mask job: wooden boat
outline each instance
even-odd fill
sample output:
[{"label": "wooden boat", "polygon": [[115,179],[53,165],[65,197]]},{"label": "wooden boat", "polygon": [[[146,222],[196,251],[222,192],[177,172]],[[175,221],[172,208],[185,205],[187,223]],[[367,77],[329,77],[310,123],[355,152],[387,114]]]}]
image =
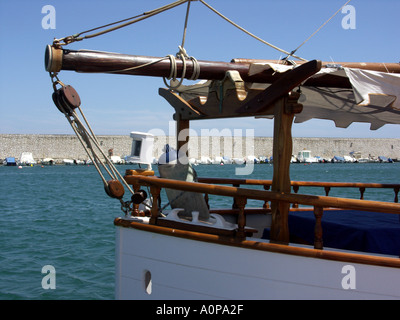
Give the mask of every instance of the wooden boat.
[{"label": "wooden boat", "polygon": [[[290,181],[290,166],[292,151],[291,129],[293,122],[300,122],[313,118],[331,119],[344,128],[353,122],[369,122],[373,130],[387,123],[400,124],[399,97],[385,86],[385,80],[396,82],[398,92],[400,64],[343,63],[338,67],[316,60],[289,65],[286,72],[276,72],[276,64],[282,62],[239,59],[229,62],[197,61],[200,68],[198,78],[210,81],[205,93],[193,94],[195,87],[191,87],[190,96],[184,86],[172,89],[159,88],[159,94],[167,100],[175,110],[174,118],[177,128],[177,147],[184,155],[174,164],[164,164],[163,170],[171,170],[172,174],[161,173],[156,177],[151,169],[126,170],[124,180],[134,191],[128,211],[114,221],[116,228],[116,299],[372,299],[400,299],[400,246],[396,234],[400,231],[398,195],[400,184],[349,183]],[[189,136],[180,136],[181,131],[189,128],[190,121],[248,116],[274,118],[273,180],[241,179],[193,178],[191,165],[184,163]],[[47,46],[45,60],[46,70],[53,73],[66,70],[166,77],[171,73],[171,62],[165,59],[92,51],[73,51],[54,46]],[[364,200],[363,194],[367,188],[390,189],[394,191],[394,202]],[[379,75],[382,82],[374,84],[379,91],[362,92],[362,81],[358,83],[352,78],[353,74],[361,75]],[[175,206],[170,196],[171,211],[161,211],[158,200],[162,191],[175,191],[175,198],[188,196]],[[341,198],[329,196],[330,189],[339,188],[359,188],[360,199]],[[208,208],[208,199],[214,195],[232,198],[232,208]],[[188,60],[184,74],[182,61],[176,61],[177,75],[190,78],[196,67],[194,61]],[[388,220],[362,231],[362,220],[367,216],[381,222],[381,216]],[[110,183],[107,194],[120,199],[124,195],[118,184]],[[370,237],[384,244],[381,252],[364,247]],[[298,192],[309,187],[320,187],[324,195],[318,196]],[[147,187],[150,191],[151,208],[140,207],[146,198],[142,190]],[[65,90],[63,98],[76,107],[77,96]],[[261,208],[246,208],[249,199],[263,200]],[[359,218],[355,224],[335,222],[335,217]],[[327,235],[342,240],[340,244],[325,241]],[[353,247],[347,240],[355,237],[357,244]],[[290,225],[301,226],[298,234]],[[175,175],[174,170],[180,170],[181,176]],[[261,189],[248,188],[257,184]],[[394,246],[387,252],[389,242]],[[377,239],[375,232],[382,233]],[[305,97],[300,104],[300,95]]]}]

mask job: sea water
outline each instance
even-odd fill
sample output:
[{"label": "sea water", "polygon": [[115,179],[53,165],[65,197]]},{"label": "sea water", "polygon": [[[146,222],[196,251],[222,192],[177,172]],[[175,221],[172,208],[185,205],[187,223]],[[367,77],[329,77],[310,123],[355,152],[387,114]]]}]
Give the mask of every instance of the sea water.
[{"label": "sea water", "polygon": [[[30,299],[34,300],[53,299],[114,299],[114,259],[115,229],[113,222],[115,217],[122,215],[119,201],[110,198],[105,194],[103,186],[98,174],[93,166],[43,166],[37,165],[33,167],[10,167],[0,166],[0,299]],[[400,163],[373,163],[345,164],[291,164],[291,180],[306,181],[364,182],[400,183]],[[251,176],[235,176],[235,165],[199,165],[195,167],[199,176],[208,177],[226,177],[272,179],[273,167],[269,164],[255,164]],[[394,201],[394,193],[392,189],[384,190],[373,189],[365,191],[364,198],[370,200]],[[335,190],[330,191],[332,196],[359,198],[359,190]],[[210,196],[210,205],[219,207],[232,205],[232,199]],[[315,194],[324,195],[324,190],[320,188],[306,189],[300,188],[299,193],[311,192]],[[131,166],[117,166],[122,174]],[[52,266],[54,273],[49,273],[47,266]],[[164,194],[162,205],[167,202]],[[249,201],[249,207],[257,204]]]}]

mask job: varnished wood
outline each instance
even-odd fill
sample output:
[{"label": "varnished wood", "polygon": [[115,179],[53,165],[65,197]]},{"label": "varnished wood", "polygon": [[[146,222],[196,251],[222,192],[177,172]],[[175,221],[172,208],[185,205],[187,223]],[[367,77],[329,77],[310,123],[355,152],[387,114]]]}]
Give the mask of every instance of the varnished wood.
[{"label": "varnished wood", "polygon": [[[292,153],[292,142],[291,129],[294,117],[294,113],[285,113],[285,107],[287,103],[288,97],[286,97],[279,100],[275,103],[274,110],[275,110],[274,119],[273,157],[274,161],[273,172],[273,177],[271,189],[273,192],[280,193],[290,193],[291,186],[290,173],[290,160]],[[288,244],[289,240],[288,215],[290,207],[290,203],[282,201],[272,201],[271,205],[272,215],[271,232],[270,237],[272,242]]]},{"label": "varnished wood", "polygon": [[151,212],[150,224],[155,224],[157,223],[158,215],[159,215],[158,200],[160,196],[161,189],[160,187],[155,185],[151,185],[150,187],[150,191],[153,198]]},{"label": "varnished wood", "polygon": [[[158,57],[139,56],[97,51],[83,50],[78,51],[61,49],[47,46],[45,54],[45,67],[48,72],[58,72],[61,70],[71,70],[79,72],[98,73],[110,73],[148,76],[163,77],[168,77],[170,73],[170,63],[169,59],[162,60]],[[249,59],[243,59],[239,62],[230,62],[206,61],[198,60],[200,67],[200,75],[199,79],[222,80],[228,70],[233,70],[238,71],[243,80],[247,82],[264,83],[272,83],[283,75],[279,73],[276,73],[272,70],[267,70],[254,75],[249,75],[249,71],[250,65],[256,61]],[[345,77],[326,75],[320,77],[310,78],[302,85],[309,86],[348,88],[352,88],[349,80]],[[371,70],[386,71],[400,73],[400,68],[399,64],[393,63],[382,63],[378,65],[373,63],[358,63],[354,64],[346,63],[341,63],[342,66],[356,67]],[[190,78],[193,73],[193,62],[188,60],[187,67],[186,78]],[[182,77],[183,63],[178,58],[177,63],[178,77]],[[273,63],[282,63],[278,60],[273,60]],[[144,67],[139,67],[146,64],[148,64]],[[323,65],[328,64],[323,61]],[[239,61],[238,58],[233,61]]]},{"label": "varnished wood", "polygon": [[390,203],[377,201],[350,199],[346,198],[319,196],[301,194],[285,193],[261,190],[233,187],[195,182],[191,182],[167,179],[155,177],[137,176],[124,176],[125,180],[130,184],[138,183],[142,185],[157,186],[161,188],[169,188],[179,190],[233,197],[242,196],[248,199],[275,201],[283,201],[291,203],[298,203],[303,205],[340,208],[345,209],[365,211],[382,212],[396,214],[400,214],[400,204],[396,203]]},{"label": "varnished wood", "polygon": [[246,234],[245,231],[246,221],[246,217],[244,212],[247,201],[245,197],[235,197],[235,202],[237,206],[238,210],[238,223],[237,221],[238,227],[237,236],[240,238],[245,238]]},{"label": "varnished wood", "polygon": [[314,209],[314,215],[316,220],[315,224],[314,235],[314,248],[317,249],[322,250],[323,248],[323,239],[322,234],[323,236],[323,231],[321,221],[323,214],[323,208],[321,207],[315,206]]},{"label": "varnished wood", "polygon": [[[242,114],[251,113],[258,113],[264,110],[278,99],[285,95],[298,86],[311,76],[320,71],[321,67],[321,61],[316,60],[312,60],[292,70],[286,72],[276,81],[263,91],[246,103],[241,106],[237,111]],[[298,108],[296,114],[302,110]]]},{"label": "varnished wood", "polygon": [[[331,188],[363,188],[363,196],[365,189],[371,188],[378,188],[393,189],[395,194],[394,202],[398,204],[398,195],[400,188],[400,184],[393,184],[371,183],[362,183],[354,182],[356,183],[340,182],[329,182],[307,181],[291,181],[291,185],[295,193],[299,192],[299,187],[323,187],[325,191],[325,195],[328,196]],[[199,177],[197,181],[205,183],[223,184],[227,184],[239,186],[242,185],[261,185],[265,188],[272,185],[272,180],[252,179],[219,178],[215,178]]]}]

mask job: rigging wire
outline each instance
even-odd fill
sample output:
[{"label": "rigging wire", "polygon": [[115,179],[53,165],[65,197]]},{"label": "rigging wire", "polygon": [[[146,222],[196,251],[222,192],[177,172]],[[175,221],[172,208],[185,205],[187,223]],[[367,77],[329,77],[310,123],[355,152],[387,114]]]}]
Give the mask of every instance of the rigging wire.
[{"label": "rigging wire", "polygon": [[307,61],[306,59],[296,56],[266,41],[251,33],[228,18],[219,12],[214,8],[212,7],[203,0],[198,0],[211,10],[219,16],[231,24],[247,34],[248,35],[265,44],[277,50],[290,56],[290,55],[298,59],[303,61]]},{"label": "rigging wire", "polygon": [[[53,44],[58,46],[67,45],[72,42],[79,41],[96,37],[119,29],[151,17],[168,10],[178,6],[192,0],[179,0],[159,8],[149,11],[145,12],[142,14],[129,18],[118,21],[94,28],[69,36],[59,39],[54,40]],[[119,23],[123,23],[118,25],[96,33],[87,35],[82,37],[83,34],[105,28],[106,27],[114,25]],[[60,42],[64,40],[64,43]]]},{"label": "rigging wire", "polygon": [[313,33],[304,41],[295,49],[286,57],[282,60],[287,60],[290,56],[297,57],[293,55],[295,54],[294,53],[307,42],[317,33],[331,20],[351,1],[352,0],[348,0],[345,4],[340,7],[331,17],[327,20]]}]

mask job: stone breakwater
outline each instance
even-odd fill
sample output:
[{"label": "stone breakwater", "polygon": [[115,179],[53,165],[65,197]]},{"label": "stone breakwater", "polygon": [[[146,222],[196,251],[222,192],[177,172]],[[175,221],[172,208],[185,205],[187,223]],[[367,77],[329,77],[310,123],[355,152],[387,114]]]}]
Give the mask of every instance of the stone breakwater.
[{"label": "stone breakwater", "polygon": [[[41,160],[45,158],[51,158],[57,161],[64,159],[88,160],[88,157],[78,139],[73,135],[10,134],[0,134],[0,160],[10,156],[19,159],[22,152],[31,152],[35,160]],[[347,155],[351,152],[358,152],[363,158],[383,156],[395,159],[400,159],[400,139],[374,139],[352,138],[293,138],[293,154],[297,155],[300,150],[311,150],[312,156],[319,156],[323,158],[329,158]],[[220,156],[228,156],[232,158],[240,158],[251,155],[257,157],[261,156],[268,157],[272,156],[272,137],[239,137],[225,136],[221,137],[215,136],[196,136],[190,138],[188,149],[190,158],[199,159],[203,156],[213,158]],[[132,139],[128,136],[105,135],[97,137],[106,155],[110,149],[113,154],[122,157],[130,154]],[[175,147],[175,137],[169,137],[155,136],[153,156],[157,158],[162,154],[164,145],[168,143],[171,147]]]}]

